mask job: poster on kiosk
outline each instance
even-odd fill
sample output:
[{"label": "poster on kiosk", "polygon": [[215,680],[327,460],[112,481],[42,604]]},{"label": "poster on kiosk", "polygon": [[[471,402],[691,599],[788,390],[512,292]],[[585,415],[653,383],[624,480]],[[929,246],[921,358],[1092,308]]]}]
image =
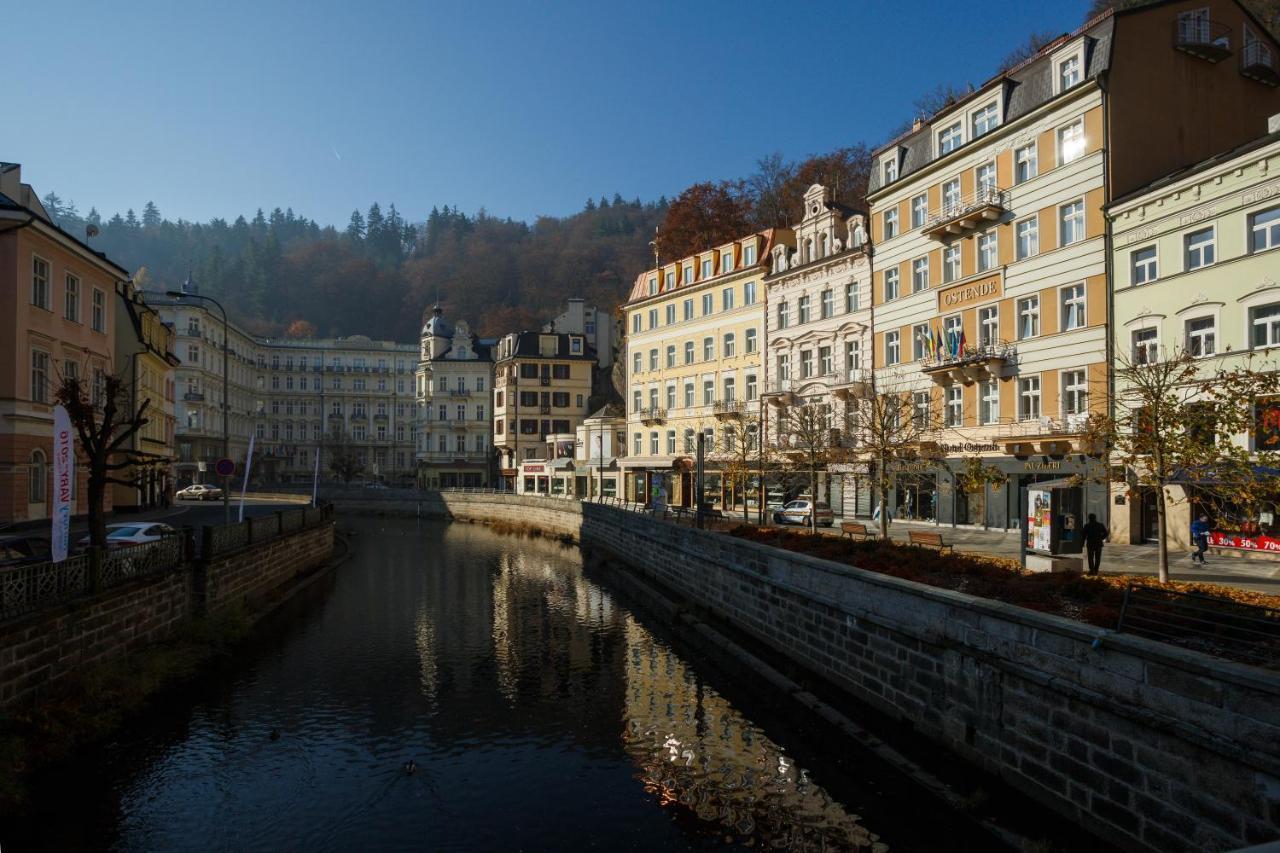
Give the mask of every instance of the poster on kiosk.
[{"label": "poster on kiosk", "polygon": [[1047,555],[1076,554],[1081,553],[1083,544],[1082,533],[1082,492],[1078,485],[1068,480],[1058,480],[1034,484],[1027,491],[1026,547],[1029,551]]}]

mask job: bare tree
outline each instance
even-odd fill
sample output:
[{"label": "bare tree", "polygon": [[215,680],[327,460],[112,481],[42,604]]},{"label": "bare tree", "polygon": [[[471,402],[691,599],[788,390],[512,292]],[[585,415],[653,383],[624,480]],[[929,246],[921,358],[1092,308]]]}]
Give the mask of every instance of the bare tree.
[{"label": "bare tree", "polygon": [[1199,498],[1225,505],[1252,507],[1276,496],[1280,486],[1274,477],[1255,474],[1257,466],[1275,467],[1280,457],[1275,451],[1252,450],[1237,438],[1253,429],[1255,413],[1262,398],[1278,393],[1280,378],[1273,364],[1264,370],[1254,368],[1251,356],[1232,366],[1224,366],[1222,357],[1204,360],[1181,348],[1164,354],[1143,350],[1133,356],[1121,355],[1115,371],[1116,394],[1111,418],[1091,418],[1087,442],[1110,449],[1113,477],[1129,486],[1131,491],[1150,488],[1156,497],[1159,580],[1168,582],[1168,488],[1194,482]]},{"label": "bare tree", "polygon": [[841,428],[831,403],[824,398],[798,401],[782,408],[778,423],[777,446],[782,454],[808,472],[809,494],[813,505],[809,514],[809,527],[816,533],[819,471],[827,469],[831,463],[845,460],[850,455],[844,439],[846,433]]},{"label": "bare tree", "polygon": [[[762,439],[762,422],[758,403],[733,402],[719,404],[716,414],[721,421],[720,431],[721,439],[718,454],[722,461],[723,476],[727,479],[736,494],[740,484],[743,497],[743,522],[749,521],[749,508],[747,499],[747,482],[753,474],[763,483],[764,471],[769,455]],[[750,411],[753,405],[757,407],[755,411]],[[763,496],[759,497],[763,505]]]},{"label": "bare tree", "polygon": [[348,440],[346,432],[338,423],[331,430],[327,447],[329,454],[328,468],[344,483],[349,483],[357,476],[364,471],[364,464],[357,453]]},{"label": "bare tree", "polygon": [[126,479],[114,473],[142,463],[146,457],[129,449],[131,438],[149,422],[146,413],[151,401],[145,398],[134,411],[130,400],[131,394],[129,384],[120,377],[98,373],[88,383],[76,375],[62,378],[54,399],[67,410],[69,419],[78,436],[80,447],[89,469],[88,497],[90,541],[93,548],[106,548],[105,495],[108,484],[137,486],[137,479]]}]

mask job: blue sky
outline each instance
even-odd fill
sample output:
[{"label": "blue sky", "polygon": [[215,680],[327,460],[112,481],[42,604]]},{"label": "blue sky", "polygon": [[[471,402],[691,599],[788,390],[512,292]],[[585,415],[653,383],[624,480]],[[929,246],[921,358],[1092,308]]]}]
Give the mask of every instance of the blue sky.
[{"label": "blue sky", "polygon": [[0,128],[0,159],[23,163],[25,180],[106,214],[154,200],[168,218],[203,219],[286,205],[323,223],[345,225],[351,210],[380,200],[418,221],[436,204],[521,218],[572,213],[590,196],[671,197],[693,181],[744,176],[769,151],[795,158],[863,140],[875,144],[911,114],[912,101],[941,82],[981,83],[1001,58],[1033,31],[1066,31],[1080,24],[1088,0],[986,0],[979,17],[946,0],[851,0],[822,4],[738,2],[485,2],[71,3],[50,1],[6,5],[7,119]]}]

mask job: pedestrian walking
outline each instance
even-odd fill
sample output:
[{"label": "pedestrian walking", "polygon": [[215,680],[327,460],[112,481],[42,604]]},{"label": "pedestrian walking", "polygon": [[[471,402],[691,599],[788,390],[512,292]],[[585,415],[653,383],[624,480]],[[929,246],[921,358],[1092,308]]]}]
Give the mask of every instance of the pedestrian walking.
[{"label": "pedestrian walking", "polygon": [[1096,519],[1096,514],[1090,513],[1082,531],[1087,553],[1088,575],[1097,575],[1099,571],[1103,544],[1109,536],[1109,529]]},{"label": "pedestrian walking", "polygon": [[1206,563],[1204,555],[1208,551],[1210,527],[1207,515],[1201,515],[1191,523],[1191,538],[1197,549],[1191,555],[1192,562],[1198,562],[1202,565]]}]

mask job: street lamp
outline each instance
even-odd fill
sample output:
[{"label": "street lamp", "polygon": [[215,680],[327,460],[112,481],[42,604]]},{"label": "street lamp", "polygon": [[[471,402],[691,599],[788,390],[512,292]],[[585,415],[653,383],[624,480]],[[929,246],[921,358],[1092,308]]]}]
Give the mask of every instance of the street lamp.
[{"label": "street lamp", "polygon": [[[180,291],[168,290],[165,295],[178,299],[190,298],[209,302],[216,306],[221,313],[224,328],[223,351],[223,387],[222,410],[223,440],[222,454],[224,458],[230,458],[228,417],[229,405],[229,326],[226,312],[220,302],[207,296]],[[224,523],[230,524],[229,489],[229,477],[223,476],[223,485]]]}]

